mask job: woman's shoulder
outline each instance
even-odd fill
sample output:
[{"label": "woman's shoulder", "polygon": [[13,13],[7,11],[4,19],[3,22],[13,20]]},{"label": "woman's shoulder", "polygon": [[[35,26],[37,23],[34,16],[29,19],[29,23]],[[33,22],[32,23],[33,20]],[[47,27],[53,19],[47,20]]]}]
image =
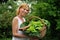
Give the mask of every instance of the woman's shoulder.
[{"label": "woman's shoulder", "polygon": [[18,19],[18,17],[16,16],[12,19]]},{"label": "woman's shoulder", "polygon": [[16,15],[13,19],[13,21],[18,21],[17,17]]}]

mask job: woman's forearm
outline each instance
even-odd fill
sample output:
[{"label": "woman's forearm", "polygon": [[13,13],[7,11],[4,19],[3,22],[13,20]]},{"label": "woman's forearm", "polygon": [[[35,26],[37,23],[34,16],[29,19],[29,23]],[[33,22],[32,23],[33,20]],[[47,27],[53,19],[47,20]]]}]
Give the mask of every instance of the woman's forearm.
[{"label": "woman's forearm", "polygon": [[46,27],[43,27],[41,31],[40,30],[41,34],[40,32],[41,35],[41,39],[42,38],[45,36],[46,32]]},{"label": "woman's forearm", "polygon": [[28,37],[22,34],[19,34],[15,33],[14,35],[13,33],[13,36],[21,38],[23,38]]},{"label": "woman's forearm", "polygon": [[28,28],[30,27],[28,26],[24,26],[26,27],[19,28],[19,30],[23,31],[27,29]]}]

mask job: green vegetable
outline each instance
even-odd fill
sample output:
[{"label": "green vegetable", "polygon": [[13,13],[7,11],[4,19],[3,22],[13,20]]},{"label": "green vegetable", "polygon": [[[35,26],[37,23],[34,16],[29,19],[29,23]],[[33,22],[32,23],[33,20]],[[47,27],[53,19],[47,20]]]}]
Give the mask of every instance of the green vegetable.
[{"label": "green vegetable", "polygon": [[41,20],[36,20],[38,21],[31,20],[30,23],[26,22],[24,22],[21,26],[22,28],[22,25],[27,26],[25,25],[30,25],[30,27],[24,31],[24,35],[25,34],[29,36],[35,36],[40,37],[40,31],[44,25],[44,24],[48,27],[50,27],[50,24],[47,20],[43,19],[42,18],[43,23],[42,24]]}]

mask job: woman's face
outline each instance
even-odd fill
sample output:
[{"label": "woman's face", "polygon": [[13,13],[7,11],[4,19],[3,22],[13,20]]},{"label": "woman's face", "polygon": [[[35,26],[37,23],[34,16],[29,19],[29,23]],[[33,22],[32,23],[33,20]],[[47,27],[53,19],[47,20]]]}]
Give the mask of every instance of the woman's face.
[{"label": "woman's face", "polygon": [[19,15],[23,16],[23,17],[27,15],[29,12],[29,8],[27,7],[22,7],[21,9],[20,7],[19,13],[20,11]]}]

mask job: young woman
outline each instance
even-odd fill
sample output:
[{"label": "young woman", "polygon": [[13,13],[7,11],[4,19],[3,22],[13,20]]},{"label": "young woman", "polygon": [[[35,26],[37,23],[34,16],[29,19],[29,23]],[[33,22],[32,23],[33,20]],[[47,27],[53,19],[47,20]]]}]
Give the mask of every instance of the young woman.
[{"label": "young woman", "polygon": [[[18,7],[18,8],[16,12],[17,16],[14,17],[12,21],[12,36],[13,34],[12,40],[29,40],[29,38],[22,33],[24,32],[21,32],[30,26],[26,26],[22,28],[20,26],[24,21],[25,23],[25,18],[24,18],[29,12],[29,8],[28,4],[24,3],[22,4]],[[22,31],[21,31],[21,30],[22,30]]]},{"label": "young woman", "polygon": [[[36,37],[32,37],[32,38],[25,35],[24,35],[22,31],[26,30],[25,29],[29,27],[29,25],[22,28],[20,26],[22,23],[26,21],[24,17],[29,13],[29,8],[28,4],[24,3],[22,4],[18,7],[18,8],[16,12],[17,15],[13,18],[12,23],[12,36],[13,34],[12,40],[40,40]],[[43,27],[41,31],[41,37],[42,39],[45,35],[46,31],[46,27]]]}]

